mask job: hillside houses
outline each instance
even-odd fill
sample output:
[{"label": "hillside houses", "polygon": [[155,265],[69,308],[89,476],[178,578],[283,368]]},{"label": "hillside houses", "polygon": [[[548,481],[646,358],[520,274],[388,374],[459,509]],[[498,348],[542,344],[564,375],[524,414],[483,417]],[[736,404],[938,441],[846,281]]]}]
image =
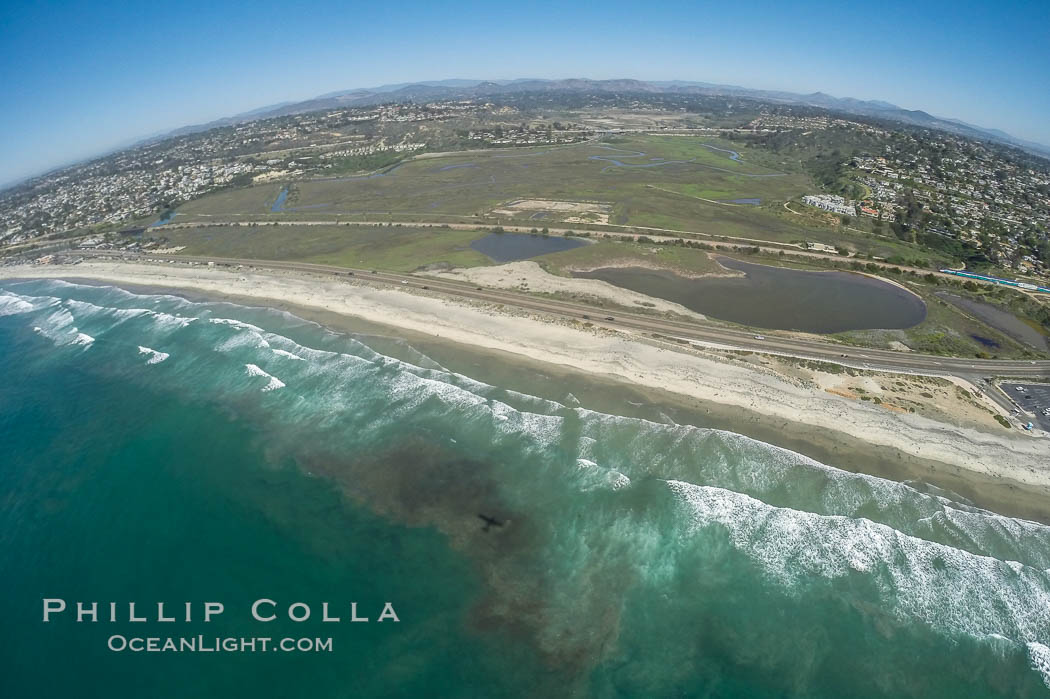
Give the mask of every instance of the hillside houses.
[{"label": "hillside houses", "polygon": [[808,205],[842,215],[851,216],[855,216],[857,212],[855,203],[837,195],[820,194],[818,195],[807,195],[803,197],[803,202]]}]

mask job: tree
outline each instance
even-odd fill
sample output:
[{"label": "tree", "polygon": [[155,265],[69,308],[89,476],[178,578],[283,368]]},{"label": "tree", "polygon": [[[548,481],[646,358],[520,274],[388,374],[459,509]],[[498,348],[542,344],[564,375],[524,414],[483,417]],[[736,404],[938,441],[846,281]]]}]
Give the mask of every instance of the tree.
[{"label": "tree", "polygon": [[1050,239],[1045,239],[1039,243],[1036,249],[1036,253],[1039,259],[1045,264],[1050,265]]}]

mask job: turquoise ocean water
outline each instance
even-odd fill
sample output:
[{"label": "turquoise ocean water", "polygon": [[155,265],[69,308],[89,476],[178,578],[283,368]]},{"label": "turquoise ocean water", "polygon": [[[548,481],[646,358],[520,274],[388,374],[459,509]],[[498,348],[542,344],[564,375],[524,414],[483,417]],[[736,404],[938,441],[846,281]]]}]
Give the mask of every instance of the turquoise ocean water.
[{"label": "turquoise ocean water", "polygon": [[[732,432],[619,417],[490,385],[450,371],[418,351],[333,332],[283,312],[54,281],[0,283],[0,619],[0,696],[627,697],[961,697],[1050,696],[1050,527],[979,509],[946,493],[847,472]],[[106,640],[114,636],[332,637],[331,653],[139,653],[110,651]],[[151,606],[220,601],[227,610],[216,620],[168,623],[76,622],[70,611],[42,623],[42,598]],[[310,604],[313,614],[305,623],[252,621],[247,608],[258,598]],[[400,622],[375,622],[384,602],[392,602]],[[371,623],[347,623],[351,600]],[[324,600],[344,622],[319,622]],[[479,513],[504,523],[485,531]]]}]

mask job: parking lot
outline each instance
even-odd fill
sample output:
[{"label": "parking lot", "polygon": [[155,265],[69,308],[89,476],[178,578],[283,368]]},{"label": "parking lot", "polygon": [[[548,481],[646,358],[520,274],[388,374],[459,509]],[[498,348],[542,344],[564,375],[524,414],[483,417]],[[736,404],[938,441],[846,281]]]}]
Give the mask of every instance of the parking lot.
[{"label": "parking lot", "polygon": [[1025,413],[1015,416],[1024,423],[1031,421],[1038,427],[1044,430],[1050,431],[1050,416],[1044,415],[1043,410],[1050,407],[1050,384],[1005,383],[1000,384],[1003,391],[1007,393],[1014,402],[1023,407]]}]

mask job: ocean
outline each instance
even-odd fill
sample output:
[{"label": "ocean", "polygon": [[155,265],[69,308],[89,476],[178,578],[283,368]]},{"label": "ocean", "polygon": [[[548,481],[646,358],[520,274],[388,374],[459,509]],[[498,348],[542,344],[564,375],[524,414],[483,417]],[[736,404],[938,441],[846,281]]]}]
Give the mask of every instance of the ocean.
[{"label": "ocean", "polygon": [[[0,692],[1,696],[626,697],[1033,697],[1050,695],[1050,526],[992,513],[948,491],[913,486],[845,470],[734,432],[588,408],[570,393],[552,398],[479,380],[453,370],[410,342],[331,330],[287,312],[58,281],[0,281],[0,546],[3,574]],[[114,637],[331,638],[331,649],[297,652],[111,651]],[[273,600],[274,621],[253,620],[249,610],[255,600]],[[75,602],[99,602],[99,621],[76,621]],[[68,609],[42,621],[44,599],[64,599]],[[205,602],[221,602],[226,611],[206,624],[201,617]],[[311,618],[296,623],[286,613],[295,602],[310,608]],[[179,611],[173,623],[156,620],[157,602]],[[146,622],[128,621],[129,602],[148,613]],[[340,622],[321,621],[325,601]],[[368,623],[350,622],[351,602]],[[398,618],[378,621],[387,602]],[[117,602],[117,621],[108,621],[109,602]],[[189,602],[193,620],[180,619]]]}]

